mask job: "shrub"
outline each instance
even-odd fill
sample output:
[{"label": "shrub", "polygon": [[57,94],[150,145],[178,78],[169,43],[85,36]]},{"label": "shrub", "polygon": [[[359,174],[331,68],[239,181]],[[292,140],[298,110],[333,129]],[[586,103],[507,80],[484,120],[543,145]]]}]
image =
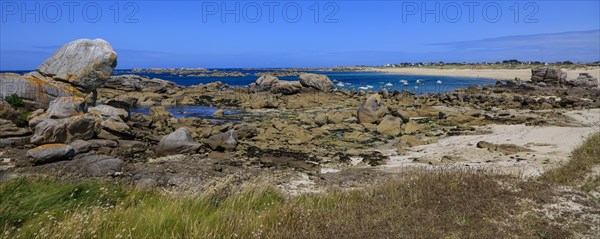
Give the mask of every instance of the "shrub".
[{"label": "shrub", "polygon": [[7,96],[5,97],[5,101],[10,105],[15,108],[19,108],[24,106],[24,105],[23,101],[20,96],[16,94],[11,94],[13,95]]},{"label": "shrub", "polygon": [[25,127],[28,125],[28,121],[27,117],[29,113],[26,109],[23,108],[15,109],[6,103],[0,102],[0,118],[4,119],[9,120],[19,127]]}]

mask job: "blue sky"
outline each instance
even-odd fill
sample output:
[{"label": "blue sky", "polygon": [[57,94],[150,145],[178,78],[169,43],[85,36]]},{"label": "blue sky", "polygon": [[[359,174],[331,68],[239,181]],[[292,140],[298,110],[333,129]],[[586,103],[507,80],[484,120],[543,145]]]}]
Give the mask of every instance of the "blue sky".
[{"label": "blue sky", "polygon": [[496,1],[474,2],[446,1],[186,1],[84,1],[79,3],[55,1],[14,1],[0,0],[0,70],[32,70],[63,44],[79,38],[101,38],[109,41],[119,56],[117,68],[182,67],[290,67],[356,65],[377,65],[389,63],[426,61],[471,62],[517,59],[525,61],[571,61],[591,62],[600,60],[600,1]]}]

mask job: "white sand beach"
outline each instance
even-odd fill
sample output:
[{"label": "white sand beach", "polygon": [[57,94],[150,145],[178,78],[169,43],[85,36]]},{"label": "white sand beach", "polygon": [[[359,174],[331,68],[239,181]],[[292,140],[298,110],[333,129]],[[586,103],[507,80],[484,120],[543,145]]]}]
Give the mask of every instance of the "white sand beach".
[{"label": "white sand beach", "polygon": [[[402,68],[372,68],[368,70],[379,72],[383,72],[392,74],[413,75],[442,76],[468,77],[485,78],[504,80],[511,80],[519,77],[522,80],[529,80],[531,76],[531,69],[454,69],[445,69],[423,68],[404,67]],[[593,68],[572,70],[568,69],[564,69],[567,73],[567,80],[573,80],[581,73],[588,73],[597,78],[600,78],[600,67]]]}]

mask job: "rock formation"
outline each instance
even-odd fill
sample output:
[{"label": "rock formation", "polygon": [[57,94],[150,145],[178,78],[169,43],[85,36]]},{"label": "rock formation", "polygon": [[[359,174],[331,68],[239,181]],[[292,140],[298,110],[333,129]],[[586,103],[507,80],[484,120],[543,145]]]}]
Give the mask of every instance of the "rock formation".
[{"label": "rock formation", "polygon": [[90,92],[103,85],[105,81],[109,78],[117,64],[117,55],[108,42],[101,39],[90,40],[88,39],[81,39],[68,43],[60,48],[48,59],[35,69],[37,72],[44,76],[49,77],[53,80],[66,82],[82,90]]},{"label": "rock formation", "polygon": [[535,83],[541,83],[558,85],[559,84],[564,84],[564,81],[565,83],[567,77],[567,73],[561,69],[551,68],[547,67],[549,68],[538,68],[532,69],[532,74],[531,81]]},{"label": "rock formation", "polygon": [[598,78],[596,78],[587,73],[580,73],[580,75],[573,81],[570,83],[572,84],[576,87],[589,87],[591,88],[598,87],[599,83]]},{"label": "rock formation", "polygon": [[357,112],[357,116],[360,123],[373,123],[379,121],[388,111],[387,107],[383,103],[380,94],[374,94],[369,96],[364,103],[360,105]]},{"label": "rock formation", "polygon": [[299,80],[302,85],[306,87],[310,87],[320,91],[327,92],[331,91],[333,89],[334,85],[332,81],[325,75],[316,74],[308,73],[304,73],[299,75]]},{"label": "rock formation", "polygon": [[312,91],[316,90],[326,92],[333,90],[333,82],[325,75],[306,73],[299,74],[299,81],[286,81],[280,80],[276,77],[271,75],[264,75],[260,77],[253,83],[248,86],[249,92],[253,93],[262,92],[270,92],[276,94],[291,95],[300,93],[306,91]]},{"label": "rock formation", "polygon": [[203,141],[206,144],[212,149],[214,150],[229,151],[233,151],[236,147],[238,143],[236,139],[237,137],[235,131],[231,130],[224,133],[214,135]]},{"label": "rock formation", "polygon": [[16,94],[26,101],[26,103],[33,105],[39,108],[47,108],[50,101],[58,97],[71,96],[76,96],[85,98],[92,102],[94,101],[95,92],[98,87],[104,84],[111,74],[117,63],[117,55],[106,41],[99,39],[92,40],[86,39],[81,39],[66,44],[60,48],[48,59],[35,69],[37,70],[23,75],[10,73],[0,74],[0,97],[3,98],[10,95]]}]

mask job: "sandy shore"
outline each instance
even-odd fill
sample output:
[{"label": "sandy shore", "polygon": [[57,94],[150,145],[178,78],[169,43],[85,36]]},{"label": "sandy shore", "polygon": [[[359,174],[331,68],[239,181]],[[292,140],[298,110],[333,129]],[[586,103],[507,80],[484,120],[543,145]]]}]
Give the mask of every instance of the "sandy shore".
[{"label": "sandy shore", "polygon": [[[502,69],[498,70],[490,69],[444,69],[422,68],[373,68],[368,70],[393,74],[412,75],[443,76],[468,77],[481,78],[485,78],[501,80],[511,80],[519,77],[522,80],[529,80],[531,76],[531,69]],[[594,69],[566,70],[568,79],[571,80],[575,79],[581,73],[588,73],[600,79],[600,68],[596,68]]]},{"label": "sandy shore", "polygon": [[[560,165],[569,160],[571,152],[588,137],[599,130],[600,122],[600,109],[592,109],[566,112],[565,115],[586,126],[580,127],[535,126],[517,125],[495,125],[483,126],[494,133],[482,135],[455,136],[442,139],[433,144],[414,147],[405,155],[392,155],[389,163],[382,167],[387,171],[395,172],[407,166],[426,166],[428,162],[438,165],[444,165],[455,167],[485,168],[498,172],[509,173],[525,177],[534,177],[540,175],[549,168]],[[485,141],[497,144],[513,144],[531,149],[533,151],[507,155],[475,147],[479,141]],[[444,162],[443,156],[453,156],[457,161]],[[421,162],[413,162],[417,158]],[[394,148],[387,153],[394,152]]]}]

